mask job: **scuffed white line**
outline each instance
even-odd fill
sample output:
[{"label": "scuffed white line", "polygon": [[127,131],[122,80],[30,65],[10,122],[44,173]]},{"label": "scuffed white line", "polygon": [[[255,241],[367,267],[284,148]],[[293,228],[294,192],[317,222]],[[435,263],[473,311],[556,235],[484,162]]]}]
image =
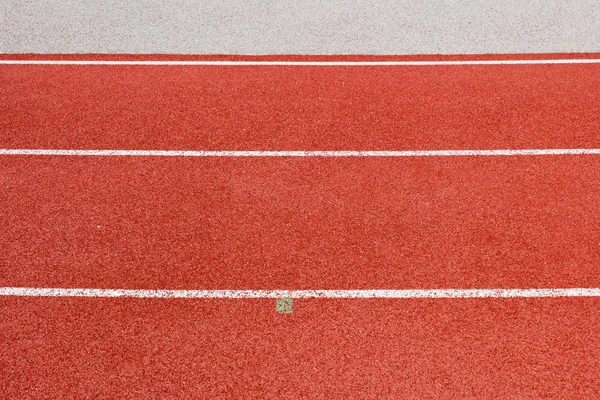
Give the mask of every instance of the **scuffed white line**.
[{"label": "scuffed white line", "polygon": [[485,150],[417,150],[395,151],[190,151],[168,150],[72,150],[50,149],[0,149],[0,155],[32,155],[55,156],[133,156],[156,157],[406,157],[459,156],[527,156],[550,155],[600,155],[600,149],[515,149]]},{"label": "scuffed white line", "polygon": [[427,289],[405,290],[145,290],[123,289],[73,288],[43,288],[21,287],[0,287],[0,296],[53,297],[92,297],[115,298],[175,298],[198,299],[246,299],[279,298],[285,297],[298,299],[315,298],[349,299],[354,298],[412,299],[443,298],[536,298],[559,297],[600,297],[600,288],[564,288],[542,289]]},{"label": "scuffed white line", "polygon": [[0,64],[9,65],[119,65],[124,66],[128,65],[147,66],[331,66],[335,67],[340,66],[450,66],[473,65],[533,65],[556,64],[595,64],[600,63],[600,59],[563,59],[531,60],[522,59],[520,60],[471,60],[439,61],[223,61],[188,61],[132,60],[128,61],[108,60],[0,60]]}]

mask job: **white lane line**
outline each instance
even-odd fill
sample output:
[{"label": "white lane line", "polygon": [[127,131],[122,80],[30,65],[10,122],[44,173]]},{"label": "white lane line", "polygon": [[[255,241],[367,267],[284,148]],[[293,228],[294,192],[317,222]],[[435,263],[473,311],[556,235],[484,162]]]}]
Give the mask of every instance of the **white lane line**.
[{"label": "white lane line", "polygon": [[600,155],[600,149],[510,149],[488,150],[417,150],[395,151],[190,151],[168,150],[72,150],[50,149],[0,149],[0,155],[28,155],[51,156],[132,156],[155,157],[406,157],[461,156],[530,156],[553,155]]},{"label": "white lane line", "polygon": [[162,66],[331,66],[335,67],[340,66],[450,66],[473,65],[533,65],[556,64],[600,64],[600,59],[565,59],[529,60],[525,59],[517,60],[477,60],[433,61],[222,61],[152,61],[132,60],[128,61],[92,60],[6,60],[0,60],[0,64],[9,65],[115,65]]},{"label": "white lane line", "polygon": [[535,298],[558,297],[600,297],[600,288],[564,288],[542,289],[428,289],[406,290],[145,290],[123,289],[73,288],[44,288],[22,287],[0,287],[0,296],[53,297],[97,297],[120,298],[177,298],[200,299],[236,299],[245,298],[249,299],[270,298],[329,298],[338,299],[361,298],[414,299],[437,298]]}]

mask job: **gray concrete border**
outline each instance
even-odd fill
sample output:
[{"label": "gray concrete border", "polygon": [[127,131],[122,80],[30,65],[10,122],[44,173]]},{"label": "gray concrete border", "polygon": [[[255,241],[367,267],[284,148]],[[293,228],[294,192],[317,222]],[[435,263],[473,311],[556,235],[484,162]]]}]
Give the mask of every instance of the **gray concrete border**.
[{"label": "gray concrete border", "polygon": [[5,0],[0,3],[0,53],[120,53],[223,54],[442,54],[592,52],[600,52],[600,2],[596,0],[411,0],[328,0],[224,0],[218,1],[184,0]]}]

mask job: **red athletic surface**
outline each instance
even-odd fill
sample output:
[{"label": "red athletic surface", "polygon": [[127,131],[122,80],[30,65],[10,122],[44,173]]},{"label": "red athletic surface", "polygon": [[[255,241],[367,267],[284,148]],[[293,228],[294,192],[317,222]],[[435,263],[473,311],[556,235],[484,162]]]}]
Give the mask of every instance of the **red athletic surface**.
[{"label": "red athletic surface", "polygon": [[0,238],[7,244],[0,256],[5,286],[251,289],[311,289],[545,287],[600,287],[599,263],[600,156],[575,156],[365,159],[281,158],[137,158],[12,156],[0,158],[4,186],[0,207],[6,214],[0,227]]},{"label": "red athletic surface", "polygon": [[599,299],[460,300],[296,300],[293,315],[275,314],[273,300],[157,300],[0,298],[0,341],[10,345],[0,347],[1,384],[5,398],[290,398],[324,398],[539,399],[595,399],[599,397],[600,343]]},{"label": "red athletic surface", "polygon": [[399,67],[163,66],[75,66],[1,65],[0,101],[8,118],[0,119],[0,147],[27,148],[262,150],[361,150],[600,147],[600,64],[574,64],[570,65],[538,65]]},{"label": "red athletic surface", "polygon": [[[416,158],[152,158],[1,156],[0,161],[0,286],[195,289],[340,289],[600,287],[600,235],[600,156]],[[225,397],[430,398],[599,398],[600,392],[599,299],[295,300],[293,315],[276,315],[273,300],[156,300],[5,298],[0,298],[0,392],[7,398],[221,398]],[[270,150],[364,150],[600,147],[600,65],[401,67],[209,67],[1,66],[0,71],[0,148]]]}]

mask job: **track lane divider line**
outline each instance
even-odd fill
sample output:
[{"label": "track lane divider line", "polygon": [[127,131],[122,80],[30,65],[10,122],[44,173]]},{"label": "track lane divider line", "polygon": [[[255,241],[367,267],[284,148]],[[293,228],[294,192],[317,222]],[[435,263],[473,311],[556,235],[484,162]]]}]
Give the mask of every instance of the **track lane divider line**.
[{"label": "track lane divider line", "polygon": [[189,150],[77,150],[55,149],[0,149],[0,155],[63,156],[128,156],[151,157],[441,157],[464,156],[533,156],[556,155],[600,155],[600,149],[574,148],[576,149],[508,149],[486,150],[411,150],[389,151],[323,151],[319,150],[309,151],[262,151],[258,150],[228,151],[206,150],[195,151]]},{"label": "track lane divider line", "polygon": [[355,67],[364,66],[368,67],[387,66],[458,66],[481,65],[539,65],[562,64],[600,64],[600,59],[531,59],[509,60],[477,60],[433,61],[227,61],[223,60],[219,61],[198,60],[194,61],[138,60],[52,60],[11,60],[5,59],[0,61],[0,65],[62,65],[131,66],[300,66],[323,67]]},{"label": "track lane divider line", "polygon": [[404,289],[400,290],[384,289],[354,290],[210,290],[122,289],[78,288],[46,288],[24,287],[0,287],[0,296],[43,297],[145,298],[176,298],[199,299],[269,299],[288,298],[297,299],[320,298],[343,299],[367,299],[371,298],[390,299],[482,298],[538,298],[561,297],[600,297],[600,288],[550,288],[508,289],[503,288],[481,289]]}]

